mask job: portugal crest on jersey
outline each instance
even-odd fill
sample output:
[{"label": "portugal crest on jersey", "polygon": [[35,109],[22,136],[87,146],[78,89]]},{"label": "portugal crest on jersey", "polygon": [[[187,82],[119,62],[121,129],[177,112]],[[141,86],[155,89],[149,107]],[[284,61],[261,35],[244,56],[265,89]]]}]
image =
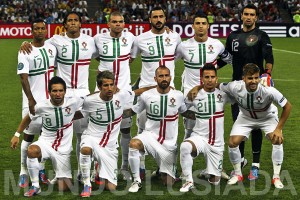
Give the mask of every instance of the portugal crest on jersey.
[{"label": "portugal crest on jersey", "polygon": [[212,45],[209,45],[208,48],[209,51],[206,53],[211,54],[213,54],[215,52],[213,51],[214,49]]},{"label": "portugal crest on jersey", "polygon": [[170,44],[170,40],[171,41],[169,37],[168,36],[165,40],[165,46],[171,46],[173,44]]},{"label": "portugal crest on jersey", "polygon": [[246,40],[246,41],[247,46],[252,46],[256,44],[258,40],[258,37],[255,35],[249,35]]},{"label": "portugal crest on jersey", "polygon": [[127,46],[128,44],[127,45],[127,40],[124,36],[122,39],[123,44],[120,46]]},{"label": "portugal crest on jersey", "polygon": [[172,103],[168,106],[172,107],[175,107],[177,105],[173,104],[176,102],[175,98],[172,97],[170,100],[170,103]]},{"label": "portugal crest on jersey", "polygon": [[86,51],[89,50],[85,47],[87,47],[87,43],[86,42],[82,42],[82,47],[84,48],[80,50]]}]

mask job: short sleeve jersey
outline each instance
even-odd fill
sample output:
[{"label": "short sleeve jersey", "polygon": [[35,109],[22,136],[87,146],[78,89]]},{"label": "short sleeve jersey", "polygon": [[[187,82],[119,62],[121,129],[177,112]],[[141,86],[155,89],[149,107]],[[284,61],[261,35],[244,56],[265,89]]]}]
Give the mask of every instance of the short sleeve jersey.
[{"label": "short sleeve jersey", "polygon": [[175,66],[175,54],[177,47],[181,42],[181,39],[178,33],[174,32],[170,32],[168,35],[165,31],[163,34],[154,34],[150,30],[138,36],[135,41],[132,53],[132,57],[135,58],[139,52],[141,53],[142,65],[141,76],[141,80],[139,86],[140,87],[153,86],[157,84],[154,79],[155,75],[155,71],[160,65],[164,65],[170,69],[170,73],[172,77],[170,85],[174,87],[174,80],[175,72],[174,74]]},{"label": "short sleeve jersey", "polygon": [[233,31],[228,37],[226,43],[226,49],[232,56],[233,76],[233,80],[242,80],[243,66],[248,63],[254,63],[260,68],[260,72],[263,73],[264,71],[264,59],[268,63],[272,63],[273,65],[274,60],[272,50],[272,45],[269,36],[263,31],[257,28],[255,28],[247,33],[242,30]]},{"label": "short sleeve jersey", "polygon": [[130,90],[131,88],[130,68],[129,64],[130,56],[131,51],[135,37],[132,33],[123,31],[120,38],[114,38],[110,36],[110,32],[95,35],[94,38],[97,47],[99,51],[100,61],[100,65],[98,66],[98,70],[101,71],[109,70],[110,72],[114,73],[115,77],[115,84],[120,88],[122,87],[123,89]]},{"label": "short sleeve jersey", "polygon": [[[17,74],[28,74],[28,79],[31,91],[36,102],[42,101],[49,98],[48,89],[48,84],[49,80],[53,77],[54,73],[54,69],[56,56],[56,49],[53,45],[45,43],[42,47],[32,47],[32,51],[29,55],[19,52],[18,57],[18,65]],[[28,100],[26,95],[23,90],[23,107],[28,105]]]},{"label": "short sleeve jersey", "polygon": [[49,143],[53,149],[57,151],[62,154],[69,154],[72,150],[73,126],[73,119],[75,112],[82,106],[84,98],[65,98],[63,105],[59,106],[54,106],[50,101],[50,99],[44,101],[36,104],[35,109],[35,116],[30,115],[31,118],[41,117],[43,126],[42,127],[42,132],[40,138]]},{"label": "short sleeve jersey", "polygon": [[234,82],[224,83],[220,84],[220,89],[234,97],[238,104],[241,112],[245,115],[251,118],[258,119],[267,118],[273,116],[274,108],[275,107],[271,106],[273,102],[277,104],[282,107],[287,103],[287,99],[274,87],[266,87],[258,83],[258,89],[254,92],[248,92],[244,81],[232,81]]},{"label": "short sleeve jersey", "polygon": [[193,105],[195,109],[196,123],[193,129],[193,134],[196,134],[202,136],[207,139],[207,143],[212,146],[221,147],[224,145],[224,109],[226,103],[233,103],[233,100],[225,93],[216,88],[214,92],[207,92],[202,88],[198,93],[193,102],[187,102],[188,107]]},{"label": "short sleeve jersey", "polygon": [[160,143],[168,148],[172,149],[176,148],[177,143],[178,131],[178,113],[182,113],[187,110],[186,106],[184,102],[184,98],[183,94],[179,91],[171,89],[167,94],[162,94],[158,92],[156,88],[154,88],[142,93],[136,105],[132,108],[134,112],[139,113],[146,109],[147,120],[145,126],[145,130],[151,132],[151,137],[153,137]]},{"label": "short sleeve jersey", "polygon": [[184,62],[184,68],[185,66],[183,81],[184,94],[186,95],[194,86],[203,84],[201,80],[202,74],[202,69],[203,65],[207,63],[211,63],[215,65],[217,64],[217,58],[222,55],[225,49],[224,45],[218,40],[208,37],[207,42],[197,42],[193,37],[187,40],[182,42],[178,47],[178,51],[177,55],[183,58]]},{"label": "short sleeve jersey", "polygon": [[59,35],[55,35],[49,39],[49,42],[54,45],[57,49],[58,53],[57,54],[57,76],[61,77],[66,83],[67,88],[78,89],[88,89],[89,70],[89,66],[92,58],[97,56],[97,53],[95,44],[94,39],[90,36],[81,33],[79,37],[75,39],[69,38],[67,35],[63,36]]},{"label": "short sleeve jersey", "polygon": [[120,90],[118,93],[114,94],[112,100],[108,101],[101,100],[99,93],[92,94],[85,99],[83,106],[83,114],[89,118],[88,128],[84,131],[83,135],[89,135],[99,139],[99,145],[103,147],[118,148],[118,139],[124,106],[129,102],[132,102],[134,97],[134,93],[129,91],[124,90]]}]

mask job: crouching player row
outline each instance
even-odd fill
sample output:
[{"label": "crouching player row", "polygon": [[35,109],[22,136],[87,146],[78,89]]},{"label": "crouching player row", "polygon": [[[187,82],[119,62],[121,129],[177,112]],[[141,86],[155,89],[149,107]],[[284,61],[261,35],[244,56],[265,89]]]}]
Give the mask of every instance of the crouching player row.
[{"label": "crouching player row", "polygon": [[[252,63],[247,63],[243,69],[243,80],[226,83],[217,84],[217,86],[222,91],[233,97],[238,104],[240,109],[240,113],[231,130],[229,142],[229,157],[234,169],[234,172],[228,182],[229,186],[237,183],[243,181],[243,176],[241,170],[241,154],[239,149],[239,145],[243,140],[248,139],[250,132],[254,129],[261,129],[265,132],[266,136],[272,143],[273,180],[272,181],[275,187],[280,189],[284,187],[280,179],[280,173],[283,160],[283,138],[282,129],[291,111],[291,105],[288,101],[278,90],[273,87],[266,87],[260,83],[260,70],[258,66]],[[203,86],[196,86],[189,94],[190,99],[195,99],[195,96],[201,92],[197,93]],[[277,108],[273,103],[274,102],[283,108],[283,110],[279,120]]]}]

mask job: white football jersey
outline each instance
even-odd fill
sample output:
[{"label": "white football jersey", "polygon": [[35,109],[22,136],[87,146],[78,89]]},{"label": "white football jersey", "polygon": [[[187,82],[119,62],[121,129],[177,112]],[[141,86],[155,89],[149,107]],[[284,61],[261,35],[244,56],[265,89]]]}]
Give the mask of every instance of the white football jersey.
[{"label": "white football jersey", "polygon": [[273,87],[265,87],[259,83],[256,92],[248,92],[244,81],[240,80],[241,81],[233,81],[228,83],[224,83],[220,84],[220,89],[234,97],[238,104],[241,112],[245,115],[251,118],[257,119],[266,118],[275,115],[271,113],[277,112],[276,111],[273,106],[271,106],[273,102],[277,103],[279,106],[283,107],[287,103],[287,99],[277,89]]},{"label": "white football jersey", "polygon": [[175,54],[177,47],[181,42],[181,39],[178,33],[174,32],[166,33],[166,31],[162,34],[155,34],[150,30],[140,35],[136,38],[131,57],[136,58],[138,53],[141,53],[142,65],[141,76],[141,80],[139,84],[139,87],[153,86],[158,84],[154,81],[155,71],[160,65],[164,65],[170,69],[170,73],[172,78],[170,85],[174,86],[173,82],[175,74],[174,72],[175,68]]},{"label": "white football jersey", "polygon": [[83,105],[84,98],[73,97],[75,98],[65,98],[63,105],[59,106],[54,106],[50,101],[50,99],[44,101],[36,104],[35,109],[35,116],[30,115],[31,119],[38,118],[36,117],[41,117],[43,126],[42,128],[42,132],[40,136],[44,141],[48,141],[52,148],[62,154],[69,154],[72,150],[73,126],[73,119],[75,112]]},{"label": "white football jersey", "polygon": [[207,63],[211,63],[215,65],[217,64],[217,58],[220,57],[228,63],[231,63],[231,56],[225,49],[224,45],[217,39],[211,38],[209,36],[206,42],[197,42],[194,37],[182,42],[178,47],[176,54],[176,58],[183,58],[184,62],[184,66],[185,68],[183,76],[183,87],[185,96],[194,86],[201,85],[202,83],[201,79],[202,75],[202,69],[203,65]]},{"label": "white football jersey", "polygon": [[198,93],[193,102],[186,100],[187,107],[194,106],[194,108],[196,119],[196,123],[193,129],[193,134],[199,135],[207,139],[207,143],[212,146],[221,147],[224,145],[224,109],[226,103],[233,103],[233,100],[225,93],[216,88],[214,92],[207,92],[202,88]]},{"label": "white football jersey", "polygon": [[[56,56],[57,52],[55,47],[53,45],[45,43],[42,47],[36,47],[32,46],[32,50],[30,54],[24,54],[19,52],[18,57],[18,65],[17,74],[28,74],[28,79],[31,91],[34,98],[36,102],[39,102],[49,98],[48,89],[48,84],[49,80],[53,77],[54,73],[54,69]],[[22,89],[23,97],[23,107],[28,107],[28,100],[26,95]]]},{"label": "white football jersey", "polygon": [[86,97],[83,105],[82,112],[84,116],[88,116],[89,120],[88,128],[83,132],[83,135],[88,135],[93,136],[100,139],[99,145],[103,147],[118,148],[118,139],[124,106],[129,102],[134,100],[134,93],[129,91],[124,90],[120,90],[118,93],[114,94],[112,100],[108,101],[105,101],[100,98],[100,93],[96,93]]},{"label": "white football jersey", "polygon": [[115,83],[119,89],[120,88],[127,90],[131,90],[130,66],[129,65],[130,55],[133,44],[135,37],[132,33],[123,31],[120,38],[114,38],[110,36],[110,32],[94,35],[94,39],[99,52],[100,59],[100,63],[97,70],[102,71],[108,70],[113,73],[114,73],[115,77]]},{"label": "white football jersey", "polygon": [[89,70],[89,66],[91,61],[91,58],[95,58],[97,56],[97,52],[93,37],[81,33],[79,37],[74,39],[68,37],[67,35],[63,36],[59,35],[55,35],[47,41],[52,43],[57,49],[57,76],[61,77],[66,83],[67,88],[80,89],[88,89]]},{"label": "white football jersey", "polygon": [[167,94],[160,94],[155,87],[141,94],[140,98],[138,100],[137,104],[133,106],[132,110],[137,113],[139,113],[146,109],[147,121],[146,119],[145,130],[154,134],[150,135],[155,138],[158,142],[170,149],[175,149],[177,144],[178,130],[178,112],[181,113],[186,112],[187,108],[184,102],[184,98],[183,94],[179,91],[171,89]]}]

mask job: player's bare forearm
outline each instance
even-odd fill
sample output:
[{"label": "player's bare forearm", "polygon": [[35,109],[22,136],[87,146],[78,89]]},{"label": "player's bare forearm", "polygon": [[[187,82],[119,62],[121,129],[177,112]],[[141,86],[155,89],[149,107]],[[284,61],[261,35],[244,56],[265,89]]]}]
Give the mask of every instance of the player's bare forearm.
[{"label": "player's bare forearm", "polygon": [[20,74],[21,84],[22,84],[22,88],[28,99],[28,104],[30,113],[33,115],[35,115],[35,112],[34,107],[36,104],[36,102],[31,91],[30,86],[28,79],[28,74]]},{"label": "player's bare forearm", "polygon": [[29,114],[27,114],[22,120],[20,124],[19,125],[18,129],[17,130],[18,133],[22,133],[25,129],[27,127],[28,127],[31,121],[30,116],[29,118]]},{"label": "player's bare forearm", "polygon": [[76,111],[74,115],[73,120],[77,120],[83,118],[83,116],[81,112],[82,111]]},{"label": "player's bare forearm", "polygon": [[271,63],[266,63],[265,68],[265,73],[267,73],[271,74],[273,68],[273,64]]},{"label": "player's bare forearm", "polygon": [[148,86],[150,87],[145,87],[134,90],[135,95],[138,96],[142,94],[144,92],[148,90],[157,87],[155,86]]},{"label": "player's bare forearm", "polygon": [[197,95],[199,91],[199,90],[203,88],[203,86],[199,85],[197,86],[196,86],[189,91],[187,95],[188,99],[188,100],[193,101]]},{"label": "player's bare forearm", "polygon": [[132,109],[127,109],[123,111],[123,113],[122,117],[124,118],[128,118],[136,114]]},{"label": "player's bare forearm", "polygon": [[180,114],[184,117],[185,117],[189,119],[196,120],[195,113],[194,111],[188,110],[183,113]]},{"label": "player's bare forearm", "polygon": [[283,108],[283,110],[281,114],[281,116],[277,125],[276,129],[278,129],[282,130],[286,121],[288,118],[290,114],[292,106],[288,100],[287,102]]}]

